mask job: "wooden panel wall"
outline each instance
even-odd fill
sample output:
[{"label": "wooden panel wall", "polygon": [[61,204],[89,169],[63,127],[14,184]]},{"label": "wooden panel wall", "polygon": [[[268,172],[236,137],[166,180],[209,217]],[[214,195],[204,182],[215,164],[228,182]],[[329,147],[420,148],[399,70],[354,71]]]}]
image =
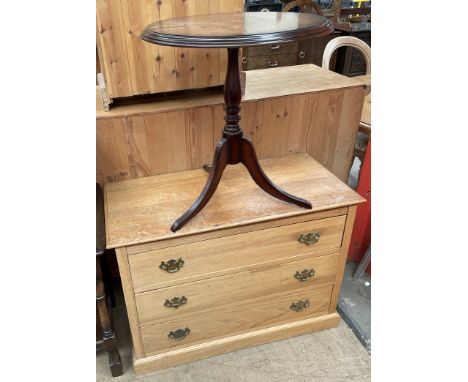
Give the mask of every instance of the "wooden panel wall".
[{"label": "wooden panel wall", "polygon": [[[97,118],[97,181],[101,183],[184,170],[199,168],[211,162],[215,146],[221,136],[224,113],[220,95],[219,101],[206,105],[191,107],[187,102],[187,107],[175,110],[159,110],[152,113],[129,114],[122,116]],[[246,135],[252,137],[259,157],[273,157],[302,152],[307,152],[346,183],[353,157],[355,139],[358,128],[364,97],[364,89],[359,87],[350,87],[310,93],[288,95],[280,97],[242,102],[240,123]]]},{"label": "wooden panel wall", "polygon": [[101,68],[105,77],[108,96],[112,98],[192,88],[201,88],[223,84],[226,67],[226,53],[224,49],[196,49],[167,47],[143,42],[139,36],[145,26],[152,22],[170,18],[200,14],[231,12],[242,12],[244,0],[97,0],[97,42]]}]

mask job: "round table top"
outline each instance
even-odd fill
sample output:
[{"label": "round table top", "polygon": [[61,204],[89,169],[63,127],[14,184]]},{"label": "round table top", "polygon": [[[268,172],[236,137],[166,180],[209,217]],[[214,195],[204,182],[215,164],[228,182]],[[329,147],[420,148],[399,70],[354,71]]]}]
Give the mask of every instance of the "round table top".
[{"label": "round table top", "polygon": [[309,13],[267,12],[247,12],[245,13],[226,13],[191,16],[164,20],[153,23],[147,26],[141,34],[141,38],[146,41],[155,44],[182,47],[221,48],[252,46],[273,43],[282,43],[305,39],[310,37],[327,35],[333,31],[333,25],[327,18]]}]

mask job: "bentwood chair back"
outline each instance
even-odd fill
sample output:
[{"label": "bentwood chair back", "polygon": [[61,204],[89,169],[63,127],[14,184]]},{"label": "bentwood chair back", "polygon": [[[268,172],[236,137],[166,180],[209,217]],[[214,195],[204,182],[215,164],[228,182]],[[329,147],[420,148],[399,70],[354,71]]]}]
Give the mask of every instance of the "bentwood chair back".
[{"label": "bentwood chair back", "polygon": [[371,74],[371,49],[366,43],[359,39],[355,37],[349,36],[342,36],[333,39],[329,41],[325,48],[323,56],[322,65],[323,68],[329,69],[331,57],[336,50],[341,47],[351,47],[359,50],[363,55],[365,59],[366,63],[366,73],[367,75]]}]

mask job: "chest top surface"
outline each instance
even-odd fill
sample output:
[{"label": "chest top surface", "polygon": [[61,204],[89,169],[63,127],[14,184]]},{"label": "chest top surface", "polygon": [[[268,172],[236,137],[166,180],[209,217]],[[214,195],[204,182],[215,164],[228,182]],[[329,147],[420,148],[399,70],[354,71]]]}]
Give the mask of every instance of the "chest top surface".
[{"label": "chest top surface", "polygon": [[245,13],[227,13],[200,15],[177,18],[159,21],[148,25],[141,34],[141,38],[148,42],[163,45],[186,47],[198,47],[207,48],[238,47],[259,45],[271,43],[284,43],[316,36],[327,35],[333,31],[333,25],[327,18],[313,14],[304,13],[270,12],[247,12]]},{"label": "chest top surface", "polygon": [[171,232],[170,227],[174,220],[190,206],[203,188],[208,174],[201,169],[128,180],[106,184],[104,189],[107,248],[113,248],[150,242],[255,223],[353,205],[363,202],[363,198],[307,154],[298,154],[277,158],[270,158],[259,161],[263,168],[273,182],[288,192],[306,199],[312,203],[312,210],[307,210],[281,201],[267,194],[256,185],[242,165],[227,166],[216,192],[205,208],[185,226],[175,233]]}]

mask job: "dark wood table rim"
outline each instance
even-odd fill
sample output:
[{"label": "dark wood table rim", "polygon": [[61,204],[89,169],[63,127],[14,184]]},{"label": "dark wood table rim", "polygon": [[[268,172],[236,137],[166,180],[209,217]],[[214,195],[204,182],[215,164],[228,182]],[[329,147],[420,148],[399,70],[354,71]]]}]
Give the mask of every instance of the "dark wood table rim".
[{"label": "dark wood table rim", "polygon": [[[286,31],[268,33],[224,36],[195,36],[172,34],[158,32],[152,29],[162,25],[163,21],[158,21],[147,26],[140,35],[141,39],[147,42],[160,45],[179,47],[208,48],[220,48],[243,47],[269,44],[270,43],[286,43],[306,39],[310,37],[319,37],[327,35],[333,32],[334,27],[331,21],[324,17],[313,15],[321,18],[320,23],[312,27],[307,27]],[[174,18],[170,21],[185,20],[189,20],[190,17]]]}]

